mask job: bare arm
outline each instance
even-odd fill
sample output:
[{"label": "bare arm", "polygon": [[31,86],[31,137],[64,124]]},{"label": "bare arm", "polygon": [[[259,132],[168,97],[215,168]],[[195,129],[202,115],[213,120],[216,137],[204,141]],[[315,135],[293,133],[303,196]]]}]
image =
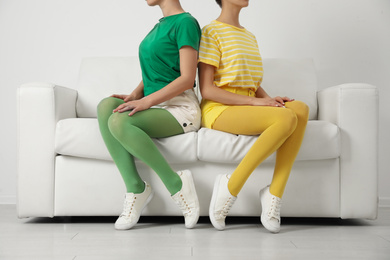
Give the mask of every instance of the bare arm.
[{"label": "bare arm", "polygon": [[237,105],[260,106],[271,106],[284,107],[284,102],[280,97],[272,98],[265,92],[263,88],[259,87],[256,93],[256,97],[245,96],[229,92],[215,86],[213,82],[214,82],[214,66],[200,62],[199,65],[200,88],[201,92],[203,98],[225,104],[230,105]]},{"label": "bare arm", "polygon": [[[260,86],[256,92],[256,97],[261,98],[270,98],[272,99],[266,92],[266,91]],[[275,100],[279,103],[283,105],[284,108],[285,102],[290,102],[295,100],[288,97],[282,97],[278,96],[274,98],[273,99]]]},{"label": "bare arm", "polygon": [[271,98],[261,86],[257,89],[256,93],[256,97],[261,98]]},{"label": "bare arm", "polygon": [[[132,93],[128,95],[120,94],[114,94],[110,96],[113,97],[121,99],[125,101],[123,102],[127,102],[132,100],[136,100],[140,99],[144,97],[143,90],[144,86],[143,81],[141,81],[138,86],[134,89]],[[116,112],[116,109],[113,111]]]},{"label": "bare arm", "polygon": [[165,87],[160,90],[155,92],[148,96],[144,98],[148,100],[152,106],[159,104],[172,98],[176,96],[189,89],[192,89],[194,85],[196,73],[197,63],[197,51],[189,46],[185,46],[180,49],[180,69],[181,75]]},{"label": "bare arm", "polygon": [[[197,51],[189,46],[184,46],[179,50],[180,56],[180,69],[181,75],[169,84],[163,88],[141,99],[129,101],[121,105],[116,109],[114,111],[124,112],[129,110],[133,110],[129,113],[129,117],[138,111],[144,110],[168,100],[173,98],[187,90],[192,88],[195,80],[197,63]],[[143,90],[143,83],[142,88]]]},{"label": "bare arm", "polygon": [[202,96],[202,98],[215,101],[221,103],[231,105],[252,105],[254,97],[244,96],[229,92],[219,88],[214,85],[214,77],[215,67],[211,65],[200,62],[199,65],[199,81],[200,89]]},{"label": "bare arm", "polygon": [[144,87],[143,81],[141,81],[137,87],[137,88],[133,90],[133,92],[128,96],[129,97],[123,100],[126,102],[132,100],[138,100],[144,97],[144,91],[143,93]]}]

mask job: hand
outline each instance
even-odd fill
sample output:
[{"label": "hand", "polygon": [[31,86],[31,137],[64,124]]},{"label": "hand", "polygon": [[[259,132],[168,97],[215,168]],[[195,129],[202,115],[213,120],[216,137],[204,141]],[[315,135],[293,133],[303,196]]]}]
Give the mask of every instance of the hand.
[{"label": "hand", "polygon": [[254,105],[259,106],[266,106],[281,107],[285,107],[285,102],[290,102],[295,100],[287,97],[282,97],[278,96],[274,98],[269,97],[261,98],[255,98],[254,103]]},{"label": "hand", "polygon": [[132,100],[120,105],[115,109],[114,108],[113,113],[117,112],[121,113],[127,111],[132,111],[127,115],[131,116],[136,113],[136,112],[145,110],[150,108],[151,106],[144,97],[143,99],[137,100]]},{"label": "hand", "polygon": [[282,97],[278,96],[272,99],[276,100],[278,103],[279,103],[283,105],[284,108],[285,102],[290,102],[295,100],[293,99],[291,99],[287,97]]},{"label": "hand", "polygon": [[118,94],[114,94],[110,96],[116,98],[121,99],[125,102],[132,101],[130,100],[135,100],[135,99],[131,94],[129,95]]}]

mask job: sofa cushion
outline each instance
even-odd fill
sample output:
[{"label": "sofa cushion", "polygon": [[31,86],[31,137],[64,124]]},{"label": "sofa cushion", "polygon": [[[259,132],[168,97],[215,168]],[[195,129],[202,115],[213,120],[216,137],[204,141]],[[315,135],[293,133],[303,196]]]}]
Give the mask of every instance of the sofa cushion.
[{"label": "sofa cushion", "polygon": [[[59,154],[78,157],[107,160],[112,160],[110,155],[105,145],[100,133],[97,119],[89,118],[73,118],[71,119],[65,119],[58,122],[57,125],[55,137],[55,152]],[[193,132],[161,139],[152,139],[169,163],[187,163],[197,161],[197,133]]]},{"label": "sofa cushion", "polygon": [[[258,136],[254,136],[236,135],[205,128],[203,128],[198,131],[198,159],[207,162],[232,163],[236,163],[240,162],[253,144],[257,140]],[[296,160],[318,160],[336,158],[340,156],[340,137],[339,128],[334,124],[324,121],[309,121],[306,130],[305,136],[300,150]],[[268,161],[275,161],[275,153],[265,160]]]}]

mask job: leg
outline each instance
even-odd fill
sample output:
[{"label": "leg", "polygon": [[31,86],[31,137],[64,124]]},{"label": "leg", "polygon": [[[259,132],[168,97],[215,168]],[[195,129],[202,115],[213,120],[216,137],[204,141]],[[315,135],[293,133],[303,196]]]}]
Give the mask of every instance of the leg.
[{"label": "leg", "polygon": [[225,219],[237,196],[247,179],[256,167],[270,155],[279,148],[292,133],[295,129],[297,121],[295,113],[290,109],[260,106],[233,106],[224,111],[217,119],[214,125],[214,129],[237,134],[256,135],[261,134],[249,151],[230,177],[227,174],[218,176],[215,182],[212,198],[210,204],[209,214],[211,222],[216,229],[223,230],[225,227]]},{"label": "leg", "polygon": [[[199,217],[199,205],[195,189],[190,171],[182,171],[177,173],[173,171],[154,143],[151,138],[166,137],[184,133],[178,121],[167,111],[162,109],[150,109],[138,112],[129,118],[127,112],[121,113],[112,113],[113,109],[123,102],[117,99],[109,98],[102,101],[98,108],[99,116],[99,123],[103,137],[115,162],[120,169],[127,186],[129,186],[125,199],[123,212],[115,223],[116,229],[129,229],[137,223],[143,208],[147,205],[153,194],[151,188],[148,184],[143,183],[143,188],[136,189],[133,184],[138,181],[142,182],[138,174],[134,162],[134,156],[143,161],[157,173],[169,191],[173,195],[172,199],[179,205],[185,217],[185,224],[187,228],[192,228],[196,223]],[[125,167],[119,167],[124,163]],[[126,160],[126,158],[131,158],[131,160]]]},{"label": "leg", "polygon": [[270,193],[275,196],[282,198],[284,191],[286,185],[293,165],[300,148],[304,135],[308,119],[309,111],[308,106],[304,103],[300,101],[294,101],[292,102],[287,102],[286,105],[287,108],[292,110],[296,114],[298,121],[297,126],[295,130],[288,138],[278,150],[277,153],[275,168],[274,172],[273,179],[270,186]]},{"label": "leg", "polygon": [[120,172],[126,186],[127,192],[140,193],[144,191],[145,185],[143,181],[140,177],[137,170],[135,165],[134,158],[110,132],[108,124],[109,118],[113,115],[112,111],[117,107],[124,102],[123,100],[111,97],[109,97],[104,99],[99,103],[97,111],[99,126],[101,134],[111,156],[117,167]]},{"label": "leg", "polygon": [[248,178],[255,168],[280,147],[293,132],[297,125],[297,118],[293,110],[289,109],[264,106],[235,106],[227,109],[219,116],[214,125],[214,129],[236,134],[255,135],[261,134],[244,158],[233,173],[228,183],[228,187],[230,192],[233,196],[237,196]]},{"label": "leg", "polygon": [[169,191],[172,195],[178,192],[181,188],[182,183],[180,177],[172,169],[154,143],[151,138],[167,137],[183,133],[183,130],[175,118],[167,111],[163,109],[152,109],[154,108],[138,112],[130,117],[129,117],[127,112],[121,113],[115,113],[111,115],[108,121],[108,127],[113,136],[122,146],[127,152],[143,161],[157,173]]},{"label": "leg", "polygon": [[138,112],[129,118],[128,113],[116,113],[111,116],[109,120],[109,129],[113,135],[129,153],[143,161],[157,173],[171,194],[174,201],[182,211],[185,218],[185,225],[188,229],[194,227],[198,220],[199,216],[199,204],[191,173],[189,170],[181,171],[177,173],[173,171],[150,137],[166,137],[183,133],[181,126],[173,116],[167,111],[163,109],[152,109]]}]

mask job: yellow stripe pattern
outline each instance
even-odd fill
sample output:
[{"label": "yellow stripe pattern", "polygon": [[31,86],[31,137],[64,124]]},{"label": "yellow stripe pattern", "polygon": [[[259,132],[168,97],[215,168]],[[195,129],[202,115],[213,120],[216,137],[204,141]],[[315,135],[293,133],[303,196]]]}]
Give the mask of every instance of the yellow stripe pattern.
[{"label": "yellow stripe pattern", "polygon": [[261,56],[259,52],[258,45],[255,36],[247,30],[223,23],[215,20],[202,29],[202,33],[199,52],[199,61],[216,67],[214,79],[214,84],[218,87],[237,87],[248,88],[256,91],[261,83],[263,75],[263,68]]}]

